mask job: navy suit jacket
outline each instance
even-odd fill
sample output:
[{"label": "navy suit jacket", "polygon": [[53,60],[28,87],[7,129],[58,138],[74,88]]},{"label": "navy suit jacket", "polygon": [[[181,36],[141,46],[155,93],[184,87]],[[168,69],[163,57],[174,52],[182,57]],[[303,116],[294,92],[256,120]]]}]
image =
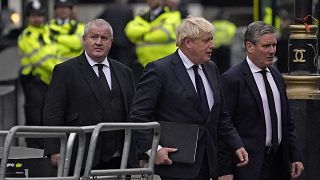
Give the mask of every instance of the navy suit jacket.
[{"label": "navy suit jacket", "polygon": [[[197,176],[201,167],[205,151],[206,151],[209,164],[210,174],[214,180],[217,176],[217,141],[219,135],[235,150],[241,147],[242,143],[231,122],[228,114],[223,111],[223,96],[220,83],[219,74],[215,64],[209,61],[203,65],[204,71],[207,78],[212,89],[214,98],[214,104],[210,113],[209,117],[204,117],[202,113],[199,99],[194,86],[180,57],[177,51],[173,54],[148,64],[138,85],[130,114],[130,118],[134,121],[138,122],[159,121],[178,122],[194,124],[198,124],[200,128],[195,164],[174,163],[171,165],[161,165],[155,167],[155,173],[161,176],[180,178],[191,178]],[[138,133],[138,148],[141,154],[151,148],[150,138],[153,134],[143,133]]]},{"label": "navy suit jacket", "polygon": [[[231,162],[234,156],[230,152],[229,156],[226,155],[226,151],[221,151],[225,154],[221,157],[220,162],[221,174],[235,174],[235,179],[254,180],[258,178],[263,161],[266,136],[266,128],[262,100],[253,76],[246,59],[243,62],[231,68],[221,76],[221,80],[225,98],[225,106],[227,110],[231,115],[231,119],[239,134],[249,155],[249,164],[245,167],[237,168],[234,166],[235,162]],[[290,110],[284,82],[281,74],[274,67],[269,67],[269,68],[280,94],[281,106],[282,140],[277,154],[280,166],[282,168],[283,174],[281,179],[290,179],[289,168],[289,162],[301,161],[296,141],[295,128],[294,122],[290,116]]]},{"label": "navy suit jacket", "polygon": [[[44,125],[51,126],[82,126],[95,125],[101,122],[114,122],[110,117],[112,112],[106,108],[107,98],[99,80],[83,53],[82,55],[66,61],[55,66],[51,82],[46,95],[44,109]],[[128,120],[128,115],[134,94],[135,88],[132,71],[124,65],[112,59],[108,58],[112,69],[111,74],[112,81],[117,81],[120,87],[125,112],[123,112]],[[108,152],[108,142],[107,138],[104,142],[104,147],[99,143],[97,144],[93,167],[97,164],[102,153],[111,158],[114,152]],[[51,138],[45,141],[45,154],[49,155],[60,151],[60,143]],[[87,144],[86,149],[90,141],[90,136],[88,136],[86,143]]]}]

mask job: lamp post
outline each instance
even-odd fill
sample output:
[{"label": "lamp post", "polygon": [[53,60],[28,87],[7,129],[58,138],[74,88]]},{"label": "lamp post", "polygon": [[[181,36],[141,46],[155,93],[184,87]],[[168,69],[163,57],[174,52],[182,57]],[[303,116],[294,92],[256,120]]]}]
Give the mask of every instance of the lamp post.
[{"label": "lamp post", "polygon": [[312,0],[295,0],[295,24],[289,26],[290,30],[290,34],[288,42],[288,74],[283,74],[287,88],[287,92],[290,103],[291,114],[295,122],[297,132],[299,147],[301,147],[304,162],[305,170],[299,180],[318,180],[320,176],[319,166],[320,168],[320,146],[318,138],[320,135],[320,118],[319,114],[320,106],[320,93],[319,89],[320,77],[318,71],[318,40],[316,35],[317,31],[317,26],[312,24]]},{"label": "lamp post", "polygon": [[288,74],[285,74],[284,76],[287,86],[287,91],[289,99],[320,99],[320,93],[319,89],[320,77],[318,71],[318,41],[316,33],[317,33],[317,26],[312,24],[312,0],[295,0],[295,24],[289,26],[290,32],[288,43]]}]

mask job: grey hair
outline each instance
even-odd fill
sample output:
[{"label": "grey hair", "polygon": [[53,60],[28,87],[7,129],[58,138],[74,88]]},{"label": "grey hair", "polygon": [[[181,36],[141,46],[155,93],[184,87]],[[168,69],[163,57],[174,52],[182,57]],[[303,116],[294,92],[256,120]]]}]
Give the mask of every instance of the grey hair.
[{"label": "grey hair", "polygon": [[258,41],[261,36],[265,34],[275,33],[275,28],[271,25],[269,25],[261,21],[256,21],[249,24],[244,35],[244,44],[248,41],[254,44]]},{"label": "grey hair", "polygon": [[181,24],[178,26],[176,34],[176,44],[179,48],[181,46],[184,39],[188,38],[192,39],[196,39],[200,37],[200,32],[207,32],[212,33],[214,30],[212,23],[211,23],[202,17],[196,17],[188,16],[187,18],[183,20]]},{"label": "grey hair", "polygon": [[108,22],[103,19],[95,19],[90,21],[85,25],[84,32],[84,36],[86,36],[89,32],[89,30],[93,25],[98,26],[106,26],[110,29],[111,35],[112,40],[113,38],[113,31],[112,27]]}]

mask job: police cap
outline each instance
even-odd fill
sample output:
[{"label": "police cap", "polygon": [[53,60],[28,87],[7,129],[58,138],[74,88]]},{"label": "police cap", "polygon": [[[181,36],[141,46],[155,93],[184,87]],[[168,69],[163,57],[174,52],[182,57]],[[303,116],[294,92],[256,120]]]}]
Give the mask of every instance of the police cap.
[{"label": "police cap", "polygon": [[28,1],[26,5],[25,14],[26,16],[30,16],[32,14],[45,15],[46,11],[44,5],[45,4],[43,4],[38,0],[31,0],[33,1]]},{"label": "police cap", "polygon": [[74,3],[73,4],[73,0],[55,0],[54,8],[61,7],[67,7],[72,8]]}]

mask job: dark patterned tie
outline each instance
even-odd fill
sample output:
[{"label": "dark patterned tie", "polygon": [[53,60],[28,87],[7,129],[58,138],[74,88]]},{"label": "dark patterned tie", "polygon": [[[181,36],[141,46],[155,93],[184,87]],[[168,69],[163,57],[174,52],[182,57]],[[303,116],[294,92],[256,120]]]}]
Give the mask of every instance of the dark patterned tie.
[{"label": "dark patterned tie", "polygon": [[103,70],[104,64],[94,64],[98,67],[98,71],[99,79],[106,91],[108,93],[110,92],[110,88],[104,73]]},{"label": "dark patterned tie", "polygon": [[198,93],[201,104],[201,107],[205,117],[207,118],[209,114],[209,109],[208,102],[204,86],[202,79],[198,72],[198,65],[193,65],[192,67],[194,72],[195,78],[195,80],[197,92]]},{"label": "dark patterned tie", "polygon": [[258,71],[262,74],[265,85],[266,92],[268,100],[269,107],[271,119],[272,129],[272,146],[274,150],[276,150],[278,146],[278,123],[275,105],[274,98],[271,87],[268,80],[266,75],[267,71],[268,70],[260,70],[262,71]]}]

